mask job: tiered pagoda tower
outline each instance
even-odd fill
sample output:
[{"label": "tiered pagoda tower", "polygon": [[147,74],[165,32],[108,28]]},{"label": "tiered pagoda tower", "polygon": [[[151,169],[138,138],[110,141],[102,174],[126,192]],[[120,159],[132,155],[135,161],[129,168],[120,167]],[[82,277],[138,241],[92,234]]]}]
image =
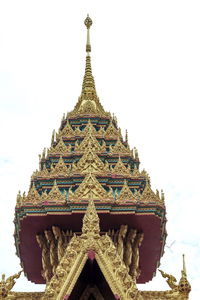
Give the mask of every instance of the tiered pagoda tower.
[{"label": "tiered pagoda tower", "polygon": [[92,74],[91,61],[90,28],[93,22],[88,16],[84,22],[87,28],[86,65],[81,94],[73,110],[63,117],[59,130],[52,133],[51,147],[44,150],[40,157],[39,169],[32,174],[30,189],[27,195],[19,193],[17,199],[15,218],[15,241],[18,255],[25,274],[29,280],[35,283],[46,283],[46,289],[44,293],[29,293],[29,297],[24,293],[19,294],[10,292],[14,299],[99,299],[166,299],[167,293],[172,297],[174,292],[178,298],[169,299],[187,299],[190,287],[187,281],[185,268],[183,268],[181,280],[182,290],[168,274],[161,273],[172,282],[170,291],[162,292],[139,292],[135,284],[149,282],[154,276],[164,249],[166,234],[166,213],[163,192],[155,192],[151,189],[150,178],[145,170],[140,171],[139,167],[140,163],[137,150],[130,148],[127,135],[123,138],[115,117],[104,110],[97,95],[94,78]]}]

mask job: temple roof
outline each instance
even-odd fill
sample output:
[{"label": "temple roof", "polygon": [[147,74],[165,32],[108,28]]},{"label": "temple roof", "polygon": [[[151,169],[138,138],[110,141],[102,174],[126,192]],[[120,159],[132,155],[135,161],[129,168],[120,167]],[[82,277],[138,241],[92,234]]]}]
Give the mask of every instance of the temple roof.
[{"label": "temple roof", "polygon": [[[15,242],[18,254],[28,279],[36,283],[44,283],[54,274],[52,270],[47,277],[42,270],[44,263],[42,259],[42,249],[38,244],[35,236],[44,235],[45,247],[49,249],[51,243],[45,239],[45,230],[52,230],[52,226],[57,226],[65,237],[70,229],[73,233],[80,234],[81,224],[88,202],[93,198],[102,223],[102,233],[113,231],[116,237],[120,231],[120,227],[125,224],[128,228],[125,238],[129,236],[129,232],[137,230],[137,236],[143,234],[144,238],[138,250],[140,254],[137,282],[142,283],[151,280],[155,273],[164,249],[166,234],[165,223],[166,225],[164,194],[155,193],[152,189],[149,176],[146,171],[139,171],[140,164],[138,152],[135,147],[131,149],[128,142],[128,133],[123,137],[115,117],[105,111],[98,98],[91,66],[90,28],[93,23],[89,16],[85,20],[87,32],[85,73],[83,79],[81,94],[73,110],[63,117],[58,132],[53,131],[50,147],[44,149],[39,158],[39,169],[33,172],[28,193],[18,193],[17,198],[15,220]],[[49,269],[54,269],[52,261]],[[52,241],[56,237],[52,234]]]}]

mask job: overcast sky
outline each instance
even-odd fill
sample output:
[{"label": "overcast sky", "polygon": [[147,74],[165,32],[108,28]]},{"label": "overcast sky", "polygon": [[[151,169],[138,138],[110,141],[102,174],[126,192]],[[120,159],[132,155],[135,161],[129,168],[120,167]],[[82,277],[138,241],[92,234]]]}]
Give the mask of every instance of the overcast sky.
[{"label": "overcast sky", "polygon": [[[199,137],[200,123],[199,119],[200,81],[200,1],[180,0],[101,1],[56,1],[0,0],[0,116],[1,136],[0,159],[0,184],[1,188],[0,199],[0,273],[4,273],[8,276],[20,270],[19,260],[15,255],[13,232],[14,207],[18,190],[28,191],[31,173],[38,167],[38,155],[44,148],[50,146],[52,129],[58,129],[63,113],[72,110],[80,94],[85,65],[85,52],[86,30],[83,22],[88,12],[94,21],[91,29],[92,57],[92,65],[98,94],[105,109],[115,114],[118,118],[118,123],[123,133],[128,129],[130,146],[138,149],[141,162],[141,171],[144,167],[150,175],[153,189],[164,189],[166,201],[168,222],[167,226],[168,236],[164,255],[161,261],[161,269],[180,278],[182,265],[182,253],[186,253],[186,259],[188,278],[192,286],[191,300],[198,300],[200,293],[200,272],[199,193],[200,146]],[[157,275],[152,282],[139,288],[156,290],[168,288],[164,279]],[[45,286],[37,286],[27,282],[21,277],[17,283],[14,290],[43,290]]]}]

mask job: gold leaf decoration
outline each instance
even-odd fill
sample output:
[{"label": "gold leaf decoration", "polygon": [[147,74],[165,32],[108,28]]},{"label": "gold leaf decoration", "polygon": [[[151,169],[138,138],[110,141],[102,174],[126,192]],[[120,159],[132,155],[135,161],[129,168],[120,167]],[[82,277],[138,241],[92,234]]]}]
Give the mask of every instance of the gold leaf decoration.
[{"label": "gold leaf decoration", "polygon": [[68,168],[65,164],[63,159],[61,155],[59,159],[59,160],[55,167],[51,169],[50,175],[55,177],[56,176],[68,176],[70,173],[70,168]]},{"label": "gold leaf decoration", "polygon": [[94,202],[93,200],[89,200],[89,203],[86,212],[84,216],[83,221],[82,231],[83,235],[91,236],[91,235],[93,236],[100,233],[99,218],[97,214],[97,212],[95,208]]},{"label": "gold leaf decoration", "polygon": [[70,124],[69,125],[69,120],[67,120],[67,122],[65,126],[60,133],[59,132],[58,138],[65,137],[74,137],[75,133]]},{"label": "gold leaf decoration", "polygon": [[73,194],[69,195],[69,201],[78,201],[87,199],[102,200],[106,199],[107,197],[107,193],[105,190],[98,181],[94,175],[90,173],[91,174],[86,175],[86,176],[83,181]]},{"label": "gold leaf decoration", "polygon": [[120,157],[119,158],[119,159],[117,163],[113,169],[112,168],[112,173],[115,174],[125,176],[131,176],[130,168],[126,168],[126,167],[122,161]]},{"label": "gold leaf decoration", "polygon": [[76,171],[74,172],[78,172],[82,174],[93,173],[97,174],[101,173],[101,174],[106,172],[107,170],[107,165],[105,166],[104,164],[98,156],[92,149],[93,148],[89,148],[87,152],[86,151],[77,164],[74,170]]},{"label": "gold leaf decoration", "polygon": [[74,135],[77,137],[82,137],[83,136],[83,132],[81,131],[79,126],[77,126],[74,131]]},{"label": "gold leaf decoration", "polygon": [[141,197],[141,195],[139,191],[137,190],[135,190],[134,193],[134,198],[138,203],[140,201]]},{"label": "gold leaf decoration", "polygon": [[117,197],[116,201],[119,202],[133,201],[134,200],[134,196],[128,185],[126,180],[125,179],[124,184],[121,191],[120,190],[120,194]]},{"label": "gold leaf decoration", "polygon": [[45,163],[43,166],[43,169],[39,171],[36,171],[35,173],[35,177],[43,177],[48,178],[49,177],[49,173],[48,168],[47,170]]},{"label": "gold leaf decoration", "polygon": [[61,203],[65,203],[66,201],[66,195],[62,194],[59,189],[57,185],[56,181],[55,179],[54,184],[51,190],[48,194],[48,201],[52,202]]},{"label": "gold leaf decoration", "polygon": [[21,195],[21,194],[20,190],[17,195],[16,203],[16,207],[18,207],[22,206],[23,202],[23,199]]},{"label": "gold leaf decoration", "polygon": [[40,198],[40,202],[47,202],[48,200],[48,195],[46,191],[46,190],[41,194]]},{"label": "gold leaf decoration", "polygon": [[146,184],[145,188],[142,194],[141,195],[141,202],[149,203],[152,202],[160,202],[160,198],[153,192],[150,186],[149,181],[147,181]]},{"label": "gold leaf decoration", "polygon": [[115,245],[107,234],[100,236],[99,218],[97,214],[96,209],[92,200],[90,200],[86,213],[83,220],[82,234],[79,236],[74,235],[71,239],[61,260],[56,270],[56,273],[47,285],[44,295],[43,300],[54,299],[60,300],[64,299],[65,295],[70,295],[81,273],[88,258],[89,252],[95,255],[95,258],[104,276],[114,295],[118,295],[121,300],[142,299],[139,292],[124,263],[117,251]]},{"label": "gold leaf decoration", "polygon": [[68,116],[73,117],[84,115],[97,115],[102,117],[106,117],[110,116],[110,114],[105,112],[100,102],[96,92],[94,79],[92,73],[91,63],[91,59],[89,55],[88,57],[87,55],[86,60],[85,74],[84,76],[81,95],[78,100],[77,104],[75,106],[74,110],[68,114]]},{"label": "gold leaf decoration", "polygon": [[25,200],[24,198],[25,202],[29,202],[35,204],[37,204],[39,202],[40,198],[40,196],[36,189],[34,182],[30,190],[29,191],[27,196]]},{"label": "gold leaf decoration", "polygon": [[95,128],[91,122],[90,119],[89,119],[87,124],[85,128],[84,129],[83,133],[85,134],[83,135],[93,134],[91,135],[95,136],[97,132]]},{"label": "gold leaf decoration", "polygon": [[142,170],[140,175],[144,177],[148,180],[150,180],[150,176],[149,175],[146,171],[147,170],[142,169],[144,170]]},{"label": "gold leaf decoration", "polygon": [[109,186],[109,190],[107,194],[107,198],[109,202],[114,202],[115,198],[114,200],[113,190],[112,187]]},{"label": "gold leaf decoration", "polygon": [[99,130],[97,131],[96,136],[100,137],[104,137],[105,133],[105,129],[101,126]]},{"label": "gold leaf decoration", "polygon": [[136,165],[134,165],[133,173],[133,177],[136,178],[140,177],[141,175]]},{"label": "gold leaf decoration", "polygon": [[105,137],[111,139],[109,138],[113,138],[115,139],[119,137],[119,132],[117,128],[116,128],[112,122],[111,121],[108,127],[105,132]]},{"label": "gold leaf decoration", "polygon": [[84,152],[88,150],[88,148],[92,148],[95,152],[102,152],[102,148],[98,141],[97,140],[91,133],[92,132],[88,132],[84,139],[83,140],[80,144],[80,146],[77,142],[75,145],[75,151],[78,152]]},{"label": "gold leaf decoration", "polygon": [[71,145],[67,146],[65,144],[62,138],[61,138],[58,143],[55,147],[56,148],[52,147],[50,148],[48,152],[48,155],[53,154],[60,154],[64,155],[65,154],[69,154],[71,151]]},{"label": "gold leaf decoration", "polygon": [[120,138],[119,137],[115,145],[110,147],[110,151],[112,155],[113,153],[122,154],[126,154],[131,155],[131,152],[129,148],[125,147],[123,143],[122,143]]}]

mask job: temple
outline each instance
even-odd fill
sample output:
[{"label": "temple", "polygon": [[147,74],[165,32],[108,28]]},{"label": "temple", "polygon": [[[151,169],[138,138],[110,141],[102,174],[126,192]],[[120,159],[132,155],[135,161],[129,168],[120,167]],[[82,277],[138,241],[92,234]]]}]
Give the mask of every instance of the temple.
[{"label": "temple", "polygon": [[16,279],[20,276],[20,272],[6,279],[3,275],[0,285],[0,299],[82,300],[143,299],[187,299],[191,288],[187,279],[184,256],[180,282],[178,284],[176,278],[160,270],[163,277],[167,279],[169,290],[165,291],[140,291],[137,287],[138,283],[146,283],[154,277],[163,254],[166,236],[166,211],[163,191],[152,191],[150,178],[145,170],[140,171],[140,164],[138,152],[136,148],[131,149],[128,141],[128,134],[123,138],[116,117],[105,111],[98,98],[91,66],[91,59],[90,28],[93,22],[88,15],[85,21],[87,30],[86,63],[81,94],[73,110],[63,117],[58,132],[53,131],[50,148],[44,150],[39,157],[39,168],[32,173],[30,188],[28,194],[18,192],[15,214],[15,242],[18,256],[27,279],[37,284],[47,284],[44,292],[37,293],[13,292],[12,289]]}]

